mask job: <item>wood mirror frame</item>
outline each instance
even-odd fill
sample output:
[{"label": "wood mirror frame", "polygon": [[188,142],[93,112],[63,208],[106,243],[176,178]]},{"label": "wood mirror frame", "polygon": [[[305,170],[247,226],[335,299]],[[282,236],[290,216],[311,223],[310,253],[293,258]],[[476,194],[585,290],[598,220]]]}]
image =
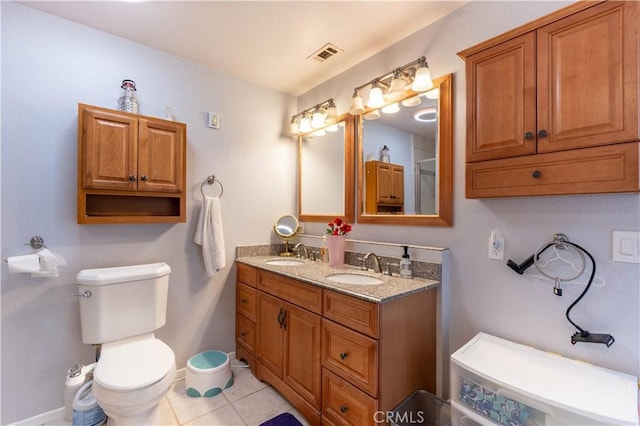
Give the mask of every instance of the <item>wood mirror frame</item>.
[{"label": "wood mirror frame", "polygon": [[[310,185],[305,185],[303,151],[306,134],[298,136],[298,219],[302,222],[329,222],[339,217],[347,221],[353,222],[355,217],[354,199],[355,195],[354,156],[355,138],[354,126],[355,122],[350,115],[345,113],[339,117],[336,122],[342,127],[343,140],[342,161],[344,174],[342,178],[344,194],[342,210],[333,212],[303,211],[303,197],[321,197],[320,190],[313,191],[309,190]],[[332,184],[328,178],[317,171],[313,173],[313,178],[319,187],[326,191],[331,191]],[[325,151],[328,157],[324,159],[327,165],[339,164],[337,155],[338,149]],[[322,138],[327,136],[314,137],[313,142],[323,143]],[[327,170],[327,167],[319,170]]]},{"label": "wood mirror frame", "polygon": [[[357,169],[358,173],[357,188],[357,222],[373,224],[408,225],[431,226],[441,226],[445,227],[453,225],[453,116],[452,93],[452,73],[434,80],[434,88],[439,87],[438,108],[439,113],[438,122],[437,180],[438,188],[436,199],[438,208],[436,214],[423,215],[411,214],[373,214],[365,212],[365,173],[363,155],[363,136],[362,115],[356,117],[355,129],[355,136],[357,143]],[[415,92],[405,97],[405,99],[415,96]],[[373,110],[374,109],[366,109],[365,114]]]}]

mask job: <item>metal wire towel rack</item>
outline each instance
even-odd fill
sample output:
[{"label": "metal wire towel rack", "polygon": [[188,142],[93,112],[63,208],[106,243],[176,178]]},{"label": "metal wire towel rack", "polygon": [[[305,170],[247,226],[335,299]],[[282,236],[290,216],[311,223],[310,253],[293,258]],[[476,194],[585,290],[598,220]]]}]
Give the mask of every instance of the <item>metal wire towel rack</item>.
[{"label": "metal wire towel rack", "polygon": [[201,184],[200,188],[202,196],[205,197],[206,195],[204,191],[204,188],[205,184],[212,185],[217,182],[219,184],[220,188],[220,193],[218,197],[221,198],[223,194],[224,190],[224,187],[221,181],[213,175],[209,175]]}]

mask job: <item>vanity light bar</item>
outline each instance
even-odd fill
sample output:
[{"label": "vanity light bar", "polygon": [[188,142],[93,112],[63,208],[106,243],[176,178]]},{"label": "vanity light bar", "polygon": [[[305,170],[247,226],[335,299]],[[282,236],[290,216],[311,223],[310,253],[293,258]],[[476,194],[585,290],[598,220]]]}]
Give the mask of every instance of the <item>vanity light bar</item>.
[{"label": "vanity light bar", "polygon": [[338,117],[337,109],[333,98],[326,99],[327,100],[294,115],[291,118],[289,134],[295,136],[311,132],[330,124],[334,124]]},{"label": "vanity light bar", "polygon": [[[364,103],[359,91],[368,86],[372,86],[369,99],[366,105],[370,108],[380,108],[380,96],[378,89],[386,88],[387,93],[384,97],[384,103],[391,103],[395,102],[402,97],[400,94],[409,89],[415,92],[422,92],[430,90],[433,86],[429,68],[426,57],[422,56],[417,59],[395,69],[355,88],[349,113],[353,115],[359,115],[365,113]],[[408,82],[401,91],[399,87],[403,79]],[[372,102],[372,95],[374,98]]]}]

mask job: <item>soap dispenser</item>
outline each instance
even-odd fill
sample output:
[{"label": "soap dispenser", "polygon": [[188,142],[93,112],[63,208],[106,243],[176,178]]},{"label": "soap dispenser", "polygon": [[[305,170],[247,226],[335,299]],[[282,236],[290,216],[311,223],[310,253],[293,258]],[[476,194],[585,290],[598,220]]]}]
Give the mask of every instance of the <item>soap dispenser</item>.
[{"label": "soap dispenser", "polygon": [[400,263],[400,276],[406,278],[411,278],[412,276],[411,263],[410,257],[408,253],[408,246],[402,246],[404,250],[404,254],[402,256]]}]

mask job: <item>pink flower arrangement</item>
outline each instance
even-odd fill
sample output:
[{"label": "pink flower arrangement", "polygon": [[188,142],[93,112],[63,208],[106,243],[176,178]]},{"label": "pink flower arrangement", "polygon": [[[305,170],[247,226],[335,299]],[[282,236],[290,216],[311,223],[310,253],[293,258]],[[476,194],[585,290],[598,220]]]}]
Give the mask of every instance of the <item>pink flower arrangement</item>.
[{"label": "pink flower arrangement", "polygon": [[332,222],[328,223],[328,227],[325,233],[328,235],[347,235],[352,229],[351,225],[345,222],[341,218],[337,218]]}]

